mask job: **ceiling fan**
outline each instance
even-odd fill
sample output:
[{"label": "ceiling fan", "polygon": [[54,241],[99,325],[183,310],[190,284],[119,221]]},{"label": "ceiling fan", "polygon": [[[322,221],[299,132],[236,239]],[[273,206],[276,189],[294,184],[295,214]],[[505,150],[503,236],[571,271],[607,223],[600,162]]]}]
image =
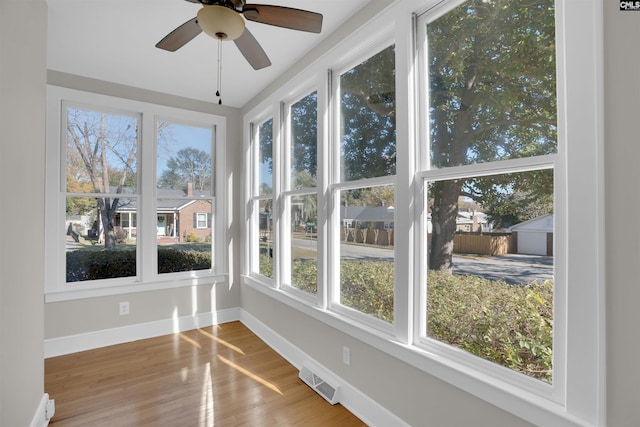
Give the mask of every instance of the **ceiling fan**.
[{"label": "ceiling fan", "polygon": [[185,0],[194,3],[202,3],[203,7],[198,11],[197,16],[179,26],[156,44],[158,48],[173,52],[185,45],[203,31],[210,36],[221,41],[233,41],[242,54],[252,67],[257,70],[270,66],[271,62],[261,46],[245,25],[244,19],[260,23],[291,29],[315,33],[321,33],[323,15],[318,13],[280,6],[257,4],[246,4],[244,0]]}]

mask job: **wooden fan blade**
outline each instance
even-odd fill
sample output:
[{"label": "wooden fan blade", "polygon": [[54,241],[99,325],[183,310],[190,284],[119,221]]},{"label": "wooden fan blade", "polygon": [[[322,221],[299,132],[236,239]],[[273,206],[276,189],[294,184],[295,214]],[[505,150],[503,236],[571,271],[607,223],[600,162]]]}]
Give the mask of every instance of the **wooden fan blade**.
[{"label": "wooden fan blade", "polygon": [[321,32],[323,16],[318,13],[297,9],[279,6],[255,4],[246,4],[242,12],[246,19],[257,22],[296,30],[317,33]]},{"label": "wooden fan blade", "polygon": [[252,67],[257,70],[270,66],[271,62],[261,46],[255,38],[246,27],[242,35],[234,40],[234,42],[242,54]]},{"label": "wooden fan blade", "polygon": [[197,23],[197,18],[194,18],[186,22],[175,29],[156,44],[156,47],[162,49],[173,52],[180,48],[190,41],[203,31]]}]

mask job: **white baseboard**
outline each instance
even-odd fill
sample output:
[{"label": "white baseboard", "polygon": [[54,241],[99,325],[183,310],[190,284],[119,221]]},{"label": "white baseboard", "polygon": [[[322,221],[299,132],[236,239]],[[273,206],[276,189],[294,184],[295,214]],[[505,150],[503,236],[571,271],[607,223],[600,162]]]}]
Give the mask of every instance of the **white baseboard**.
[{"label": "white baseboard", "polygon": [[308,361],[328,372],[340,382],[340,403],[369,426],[395,426],[400,427],[409,426],[408,424],[329,370],[324,366],[286,340],[246,311],[241,310],[239,320],[273,349],[299,370],[303,362]]},{"label": "white baseboard", "polygon": [[48,394],[45,392],[38,406],[30,424],[30,427],[45,427],[49,425],[49,422],[53,415],[54,414],[48,414],[47,410],[50,399]]},{"label": "white baseboard", "polygon": [[240,313],[239,308],[232,308],[210,313],[205,313],[194,316],[186,316],[138,324],[80,334],[44,340],[44,356],[47,358],[119,344],[149,338],[185,331],[207,326],[239,320]]}]

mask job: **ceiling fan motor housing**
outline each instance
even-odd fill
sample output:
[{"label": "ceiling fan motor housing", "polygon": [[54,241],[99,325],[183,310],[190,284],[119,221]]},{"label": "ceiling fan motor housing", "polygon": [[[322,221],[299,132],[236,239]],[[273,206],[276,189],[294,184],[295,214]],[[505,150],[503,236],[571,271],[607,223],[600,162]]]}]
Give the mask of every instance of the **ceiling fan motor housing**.
[{"label": "ceiling fan motor housing", "polygon": [[233,9],[224,6],[216,5],[202,7],[197,14],[197,22],[200,27],[205,33],[214,38],[225,40],[234,40],[241,36],[245,29],[245,22],[241,15]]}]

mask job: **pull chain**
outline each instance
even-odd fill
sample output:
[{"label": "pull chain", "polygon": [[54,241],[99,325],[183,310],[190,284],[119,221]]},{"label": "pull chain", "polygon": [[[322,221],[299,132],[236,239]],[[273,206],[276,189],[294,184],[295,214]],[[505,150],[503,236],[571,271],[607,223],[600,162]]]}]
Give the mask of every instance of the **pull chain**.
[{"label": "pull chain", "polygon": [[216,96],[219,98],[218,103],[220,105],[222,104],[221,93],[222,69],[222,38],[218,38],[218,68],[217,85],[217,89]]}]

